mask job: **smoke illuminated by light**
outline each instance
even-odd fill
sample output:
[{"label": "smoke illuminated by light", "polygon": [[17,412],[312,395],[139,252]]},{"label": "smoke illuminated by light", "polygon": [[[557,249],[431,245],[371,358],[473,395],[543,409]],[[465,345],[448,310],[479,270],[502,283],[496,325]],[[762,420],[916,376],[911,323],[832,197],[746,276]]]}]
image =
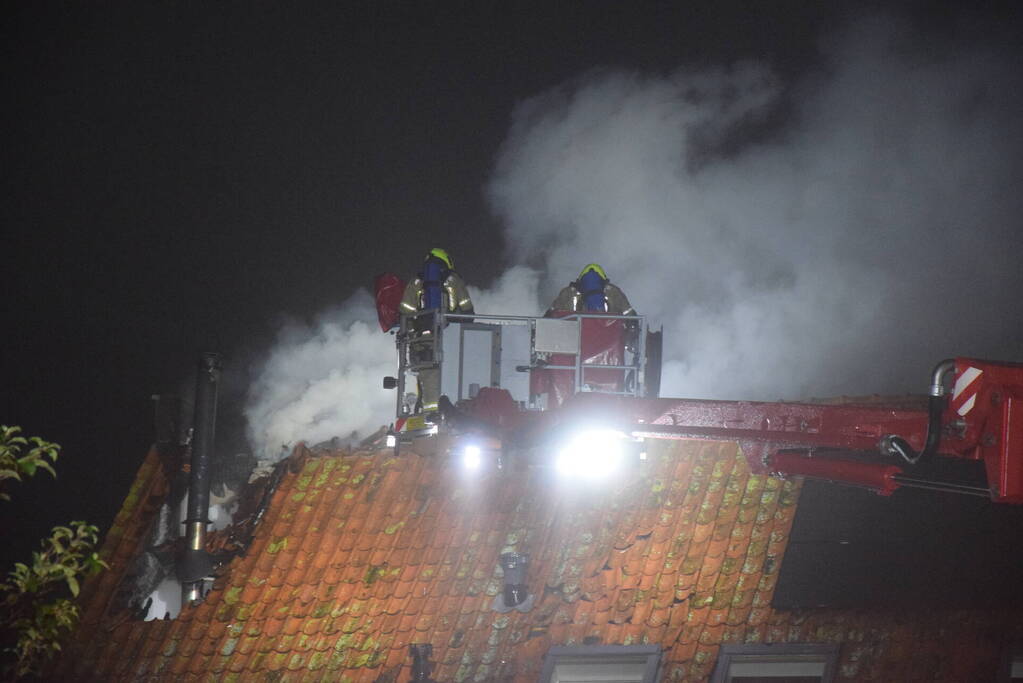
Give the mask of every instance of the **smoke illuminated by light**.
[{"label": "smoke illuminated by light", "polygon": [[770,399],[861,393],[925,391],[928,371],[939,359],[957,354],[1019,360],[1023,268],[1019,268],[1023,137],[1019,133],[1023,78],[1016,62],[989,50],[940,45],[891,18],[874,16],[824,41],[825,60],[797,82],[786,83],[766,65],[752,63],[659,75],[622,71],[595,72],[520,104],[488,190],[493,207],[505,223],[509,245],[517,260],[542,265],[541,292],[549,298],[587,262],[600,262],[640,312],[666,328],[662,396]]},{"label": "smoke illuminated by light", "polygon": [[281,330],[276,346],[264,362],[249,390],[246,411],[250,442],[261,460],[273,460],[286,455],[300,440],[311,444],[337,437],[365,436],[393,419],[394,392],[382,389],[382,377],[394,373],[397,357],[392,338],[380,332],[371,298],[365,291],[360,291],[336,311],[325,314],[312,325],[292,324]]},{"label": "smoke illuminated by light", "polygon": [[[246,411],[249,441],[260,460],[266,463],[285,457],[299,441],[312,445],[338,437],[346,442],[357,441],[394,419],[395,394],[382,388],[382,377],[396,374],[397,356],[393,337],[380,331],[372,299],[368,292],[360,290],[339,308],[324,314],[311,324],[291,323],[280,331],[275,347],[257,369],[255,379],[249,387]],[[499,276],[488,290],[469,287],[477,313],[528,314],[536,311],[538,273],[528,267],[512,267]]]},{"label": "smoke illuminated by light", "polygon": [[[555,294],[587,262],[600,262],[654,328],[664,325],[663,396],[775,400],[837,395],[925,391],[929,369],[941,358],[962,354],[1018,361],[1023,271],[1019,266],[1023,136],[1019,136],[1023,70],[993,49],[941,44],[889,16],[861,20],[822,41],[823,61],[790,83],[764,64],[748,63],[654,75],[622,70],[593,72],[519,104],[486,191],[494,211],[503,222],[510,255],[518,265],[495,277],[491,289],[470,288],[478,313],[541,314]],[[282,446],[372,432],[393,418],[394,394],[380,388],[380,378],[395,371],[393,340],[378,331],[370,297],[361,291],[339,311],[285,330],[249,392],[250,439],[260,453],[283,451]]]}]

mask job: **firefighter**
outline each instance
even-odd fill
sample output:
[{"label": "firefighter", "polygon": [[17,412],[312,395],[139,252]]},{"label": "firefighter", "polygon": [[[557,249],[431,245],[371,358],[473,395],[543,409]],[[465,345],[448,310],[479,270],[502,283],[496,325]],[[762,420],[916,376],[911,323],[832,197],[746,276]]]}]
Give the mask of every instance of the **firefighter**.
[{"label": "firefighter", "polygon": [[561,290],[547,311],[546,316],[550,317],[559,311],[582,313],[604,313],[614,315],[637,315],[622,290],[610,282],[604,270],[599,264],[591,263],[583,268],[577,280],[572,282]]},{"label": "firefighter", "polygon": [[[421,270],[406,286],[401,304],[401,313],[411,315],[440,310],[449,313],[473,314],[474,308],[465,283],[453,268],[453,261],[444,249],[434,248],[428,253]],[[412,322],[411,329],[412,337],[409,344],[410,364],[417,367],[416,371],[419,387],[419,410],[428,414],[437,412],[440,395],[440,366],[434,361],[435,338],[435,315],[418,315]]]},{"label": "firefighter", "polygon": [[[590,263],[583,268],[578,278],[562,289],[546,311],[545,317],[559,317],[572,314],[601,314],[631,316],[637,315],[623,291],[610,282],[605,271],[599,264]],[[584,365],[595,363],[617,365],[623,360],[623,351],[635,351],[638,334],[638,322],[634,320],[619,321],[590,319],[582,321],[580,332],[580,350]],[[576,378],[568,370],[545,370],[544,365],[576,365],[576,357],[571,355],[564,356],[536,354],[538,368],[530,376],[530,394],[547,395],[555,406],[575,391]],[[619,393],[635,374],[630,371],[624,379],[616,373],[608,388]],[[600,376],[601,371],[584,372],[583,383]],[[612,329],[618,343],[604,343],[613,341],[603,331]],[[611,356],[607,355],[620,344],[622,348]]]},{"label": "firefighter", "polygon": [[440,248],[432,248],[426,258],[421,271],[406,286],[401,305],[402,312],[408,314],[429,310],[442,309],[449,313],[466,313],[470,314],[474,312],[472,302],[464,282],[454,269],[452,260],[446,251]]}]

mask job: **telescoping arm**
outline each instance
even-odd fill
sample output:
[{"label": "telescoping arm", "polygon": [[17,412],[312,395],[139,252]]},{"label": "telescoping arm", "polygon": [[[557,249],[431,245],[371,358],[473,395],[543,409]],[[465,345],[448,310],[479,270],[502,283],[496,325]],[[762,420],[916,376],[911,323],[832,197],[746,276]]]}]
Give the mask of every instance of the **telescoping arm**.
[{"label": "telescoping arm", "polygon": [[[995,502],[1023,504],[1023,364],[960,358],[939,363],[933,372],[928,407],[868,403],[826,404],[668,399],[629,399],[585,394],[576,396],[559,422],[576,413],[590,416],[601,412],[624,421],[632,435],[640,437],[738,441],[754,472],[782,475],[800,475],[871,488],[886,496],[901,486],[932,488],[989,496]],[[988,479],[986,488],[963,482],[929,480],[917,471],[934,457],[969,459],[982,462]]]}]

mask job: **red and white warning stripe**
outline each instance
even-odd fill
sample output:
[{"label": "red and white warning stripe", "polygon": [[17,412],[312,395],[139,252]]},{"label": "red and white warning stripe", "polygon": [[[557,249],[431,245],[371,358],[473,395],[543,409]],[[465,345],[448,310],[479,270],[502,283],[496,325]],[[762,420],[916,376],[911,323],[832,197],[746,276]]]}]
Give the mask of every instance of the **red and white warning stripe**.
[{"label": "red and white warning stripe", "polygon": [[964,416],[971,411],[975,404],[977,395],[981,385],[980,378],[983,373],[980,369],[970,366],[957,377],[955,382],[952,400],[952,406],[960,416]]}]

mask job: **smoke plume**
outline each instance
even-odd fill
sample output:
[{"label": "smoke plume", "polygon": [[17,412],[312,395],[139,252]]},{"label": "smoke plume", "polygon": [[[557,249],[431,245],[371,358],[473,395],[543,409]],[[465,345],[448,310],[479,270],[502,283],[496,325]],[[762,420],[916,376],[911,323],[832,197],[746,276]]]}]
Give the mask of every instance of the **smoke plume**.
[{"label": "smoke plume", "polygon": [[[382,389],[382,378],[397,373],[397,355],[392,337],[382,334],[377,324],[374,304],[368,292],[360,290],[337,309],[326,312],[310,325],[293,322],[283,327],[272,351],[258,369],[249,390],[245,412],[248,425],[248,438],[259,459],[265,463],[285,457],[300,440],[312,445],[339,437],[344,442],[365,437],[394,419],[395,391]],[[536,311],[538,274],[527,267],[512,267],[494,281],[489,289],[468,287],[477,312],[513,315],[533,315]]]},{"label": "smoke plume", "polygon": [[366,291],[360,290],[337,310],[327,312],[311,325],[292,323],[282,329],[274,348],[259,370],[249,390],[246,414],[250,442],[261,460],[272,460],[287,455],[299,440],[311,444],[339,437],[346,439],[354,432],[364,436],[388,420],[394,409],[394,392],[382,389],[382,377],[396,373],[396,351],[389,338],[380,333],[372,300]]},{"label": "smoke plume", "polygon": [[542,269],[541,291],[549,297],[587,262],[599,261],[640,311],[666,330],[662,396],[769,399],[862,393],[923,391],[933,363],[952,354],[1019,359],[1023,286],[1020,260],[1021,82],[1019,65],[988,50],[936,50],[897,21],[875,17],[830,38],[823,63],[797,83],[784,83],[764,65],[752,64],[658,76],[622,71],[593,73],[520,104],[488,190],[493,207],[505,223],[514,257]]},{"label": "smoke plume", "polygon": [[[822,41],[822,62],[789,83],[765,65],[752,63],[658,75],[624,71],[593,72],[519,104],[487,189],[492,208],[503,221],[510,254],[516,264],[488,289],[470,291],[480,313],[538,314],[586,262],[599,262],[654,326],[664,325],[665,343],[662,396],[762,399],[925,390],[930,367],[954,354],[1020,360],[1023,275],[1020,258],[1023,72],[1016,60],[993,50],[936,45],[898,20],[884,17],[861,21]],[[250,440],[262,452],[376,429],[393,415],[394,394],[380,389],[380,377],[395,372],[395,350],[376,328],[370,296],[360,291],[343,307],[309,326],[288,327],[249,391]]]}]

